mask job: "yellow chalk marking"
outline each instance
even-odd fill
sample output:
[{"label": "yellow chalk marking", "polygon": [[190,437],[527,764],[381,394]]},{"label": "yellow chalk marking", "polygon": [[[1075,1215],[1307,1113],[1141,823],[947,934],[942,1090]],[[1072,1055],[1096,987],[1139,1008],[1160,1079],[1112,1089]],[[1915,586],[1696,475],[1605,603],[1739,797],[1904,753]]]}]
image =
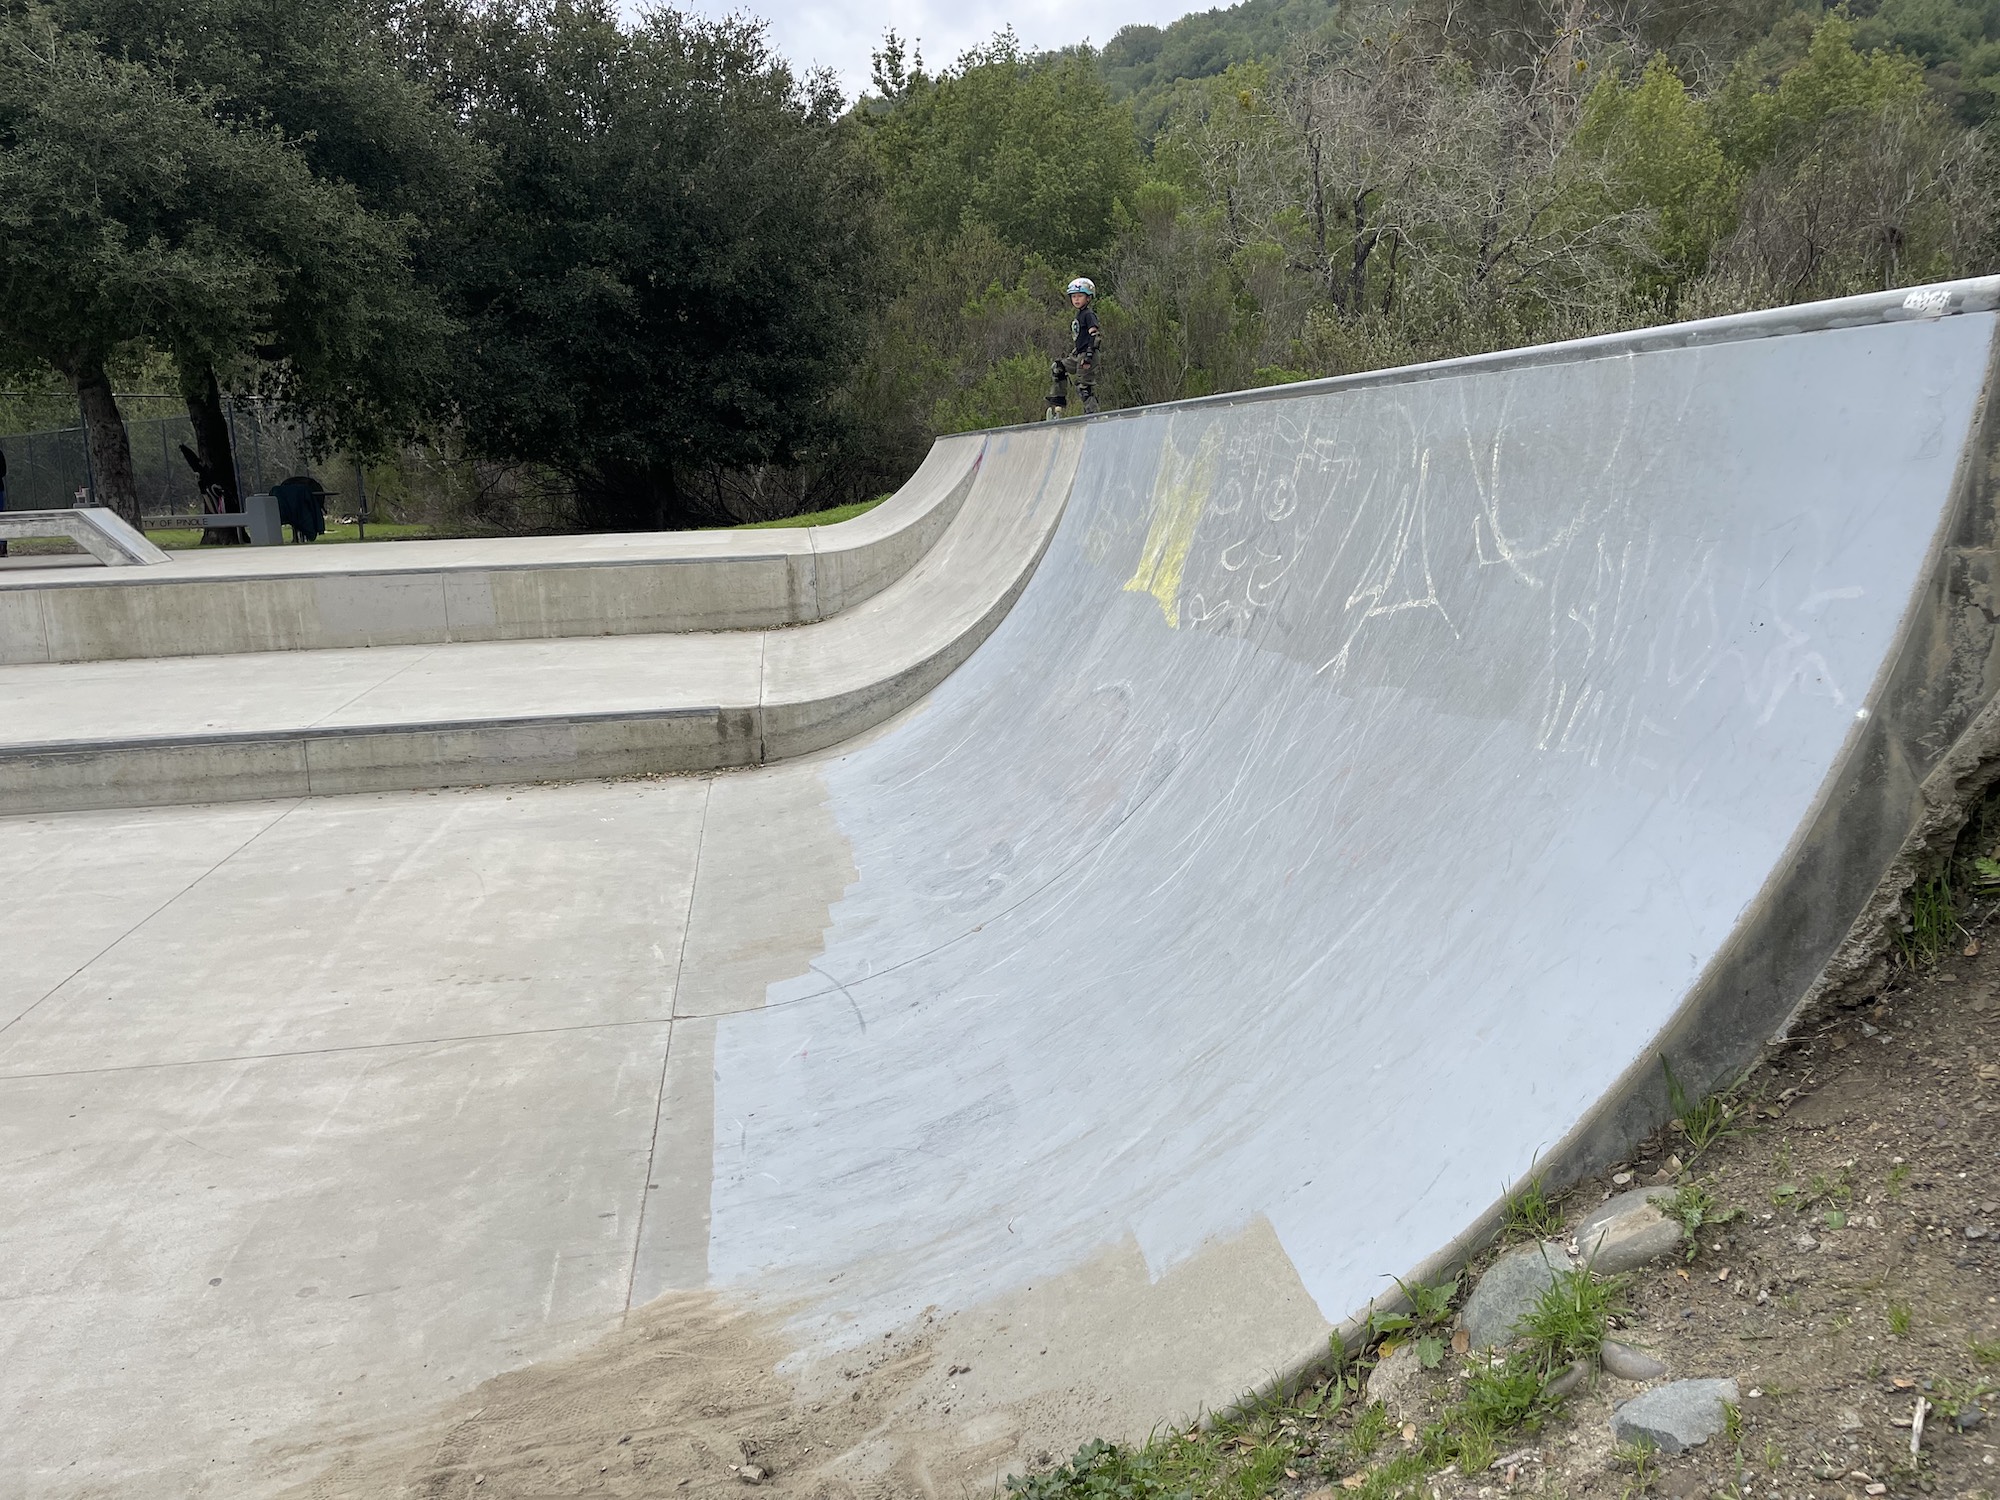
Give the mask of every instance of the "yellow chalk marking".
[{"label": "yellow chalk marking", "polygon": [[1179,627],[1178,597],[1188,556],[1202,512],[1213,491],[1220,447],[1219,424],[1209,423],[1190,454],[1183,453],[1170,436],[1155,480],[1153,514],[1135,573],[1123,586],[1125,591],[1150,593],[1158,602],[1169,627]]}]

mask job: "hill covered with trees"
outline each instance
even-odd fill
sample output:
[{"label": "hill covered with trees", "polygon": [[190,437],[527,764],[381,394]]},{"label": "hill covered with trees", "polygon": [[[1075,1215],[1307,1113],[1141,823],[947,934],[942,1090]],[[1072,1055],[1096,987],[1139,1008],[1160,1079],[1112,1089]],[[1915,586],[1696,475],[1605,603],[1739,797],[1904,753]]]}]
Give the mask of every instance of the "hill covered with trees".
[{"label": "hill covered with trees", "polygon": [[100,476],[117,474],[110,369],[171,369],[207,446],[224,444],[217,390],[260,390],[280,398],[325,444],[383,453],[414,437],[561,484],[577,525],[688,525],[835,503],[893,486],[939,432],[1033,418],[1067,322],[1062,283],[1084,273],[1101,287],[1106,404],[1149,402],[1984,271],[1994,266],[2000,5],[1904,0],[1834,10],[1771,0],[1261,0],[1042,55],[1003,35],[934,71],[890,33],[866,96],[851,102],[772,55],[757,27],[656,11],[630,23],[604,0],[22,0],[0,18],[0,363],[82,394]]}]

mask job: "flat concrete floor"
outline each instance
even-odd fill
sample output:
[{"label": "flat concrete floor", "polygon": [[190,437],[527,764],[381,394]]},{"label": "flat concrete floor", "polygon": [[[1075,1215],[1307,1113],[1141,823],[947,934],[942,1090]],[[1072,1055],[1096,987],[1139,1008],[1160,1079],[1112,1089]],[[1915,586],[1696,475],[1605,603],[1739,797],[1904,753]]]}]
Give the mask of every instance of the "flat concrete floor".
[{"label": "flat concrete floor", "polygon": [[[430,1408],[486,1376],[584,1342],[619,1323],[647,1261],[650,1285],[673,1273],[672,1215],[648,1212],[664,1078],[684,978],[723,1005],[732,955],[685,941],[709,778],[530,790],[489,790],[13,819],[0,842],[0,880],[14,932],[0,988],[0,1495],[193,1494],[266,1492],[290,1467],[273,1442]],[[782,902],[749,914],[783,924]]]}]

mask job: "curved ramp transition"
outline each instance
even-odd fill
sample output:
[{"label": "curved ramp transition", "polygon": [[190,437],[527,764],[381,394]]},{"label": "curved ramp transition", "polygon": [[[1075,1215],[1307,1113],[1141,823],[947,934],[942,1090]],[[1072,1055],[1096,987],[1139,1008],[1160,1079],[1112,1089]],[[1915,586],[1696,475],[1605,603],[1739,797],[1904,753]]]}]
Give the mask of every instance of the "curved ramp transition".
[{"label": "curved ramp transition", "polygon": [[163,554],[143,541],[158,569],[107,572],[81,557],[50,557],[35,566],[0,567],[0,665],[700,631],[770,629],[824,620],[877,594],[914,566],[953,522],[977,472],[982,442],[973,434],[941,440],[900,490],[865,515],[829,527],[408,541],[385,546],[212,547]]},{"label": "curved ramp transition", "polygon": [[1990,420],[1996,284],[1984,281],[1100,419],[1085,425],[1067,510],[1039,570],[992,637],[918,706],[861,739],[783,766],[674,782],[14,819],[0,838],[14,869],[72,897],[110,881],[157,918],[51,937],[0,1044],[8,1244],[5,1447],[37,1496],[199,1475],[207,1493],[443,1494],[556,1492],[564,1475],[621,1493],[739,1492],[727,1468],[751,1442],[785,1493],[955,1494],[1094,1433],[1129,1437],[1297,1368],[1390,1283],[1446,1259],[1536,1158],[1574,1171],[1658,1119],[1658,1051],[1693,1085],[1714,1079],[1785,1022],[1981,735],[1994,670]]}]

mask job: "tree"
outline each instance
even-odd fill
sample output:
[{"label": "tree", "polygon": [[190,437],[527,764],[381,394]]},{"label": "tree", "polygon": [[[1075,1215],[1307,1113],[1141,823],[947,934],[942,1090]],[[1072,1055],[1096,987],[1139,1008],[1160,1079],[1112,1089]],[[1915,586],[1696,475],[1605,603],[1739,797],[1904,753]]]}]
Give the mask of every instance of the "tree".
[{"label": "tree", "polygon": [[[248,345],[225,328],[174,343],[173,352],[204,467],[221,482],[229,508],[240,508],[218,377],[260,384],[323,441],[373,451],[438,407],[448,324],[423,275],[423,258],[438,226],[464,211],[479,170],[479,153],[425,82],[405,69],[406,52],[421,44],[425,16],[404,12],[390,0],[53,0],[68,29],[98,37],[104,51],[204,92],[217,121],[240,130],[274,131],[292,145],[314,178],[347,195],[338,202],[322,194],[299,218],[237,225],[284,268]],[[297,216],[301,207],[270,201],[265,207]]]},{"label": "tree", "polygon": [[726,518],[693,481],[706,471],[795,461],[832,438],[831,397],[856,360],[882,283],[875,174],[829,77],[797,78],[769,52],[760,27],[735,20],[712,23],[657,10],[626,30],[605,0],[540,0],[523,11],[479,14],[456,68],[472,130],[491,157],[491,179],[449,249],[453,305],[464,326],[455,403],[468,443],[486,457],[546,464],[574,479],[587,520],[597,525],[680,526]]},{"label": "tree", "polygon": [[240,235],[242,206],[270,201],[310,206],[313,186],[298,156],[270,133],[230,127],[216,117],[213,100],[137,64],[107,58],[89,38],[62,30],[47,12],[31,9],[0,17],[0,340],[64,373],[78,391],[99,499],[136,524],[138,513],[128,444],[105,369],[114,351],[138,339],[169,347],[198,339],[217,344],[246,341],[276,289],[275,269]]},{"label": "tree", "polygon": [[1648,255],[1628,261],[1628,272],[1641,299],[1656,293],[1675,294],[1705,270],[1714,245],[1730,227],[1741,174],[1726,158],[1702,104],[1690,96],[1684,83],[1665,56],[1656,53],[1637,80],[1628,83],[1610,75],[1599,82],[1586,101],[1577,141],[1580,150],[1599,164],[1601,191],[1584,211],[1609,214],[1639,210],[1651,215]]},{"label": "tree", "polygon": [[1719,140],[1746,178],[1736,228],[1717,253],[1711,277],[1726,302],[1786,301],[1839,295],[1963,273],[1975,262],[1993,218],[1978,135],[1952,122],[1913,59],[1881,51],[1864,53],[1854,46],[1854,28],[1836,14],[1817,22],[1804,55],[1771,83],[1750,59],[1733,70],[1714,102]]},{"label": "tree", "polygon": [[1113,101],[1089,54],[1079,50],[1033,59],[1024,54],[1010,32],[967,54],[935,79],[916,71],[885,108],[864,115],[899,224],[917,245],[943,245],[969,223],[983,224],[1009,245],[1052,261],[1081,266],[1108,247],[1113,232],[1114,206],[1137,182],[1140,157],[1129,111]]}]

